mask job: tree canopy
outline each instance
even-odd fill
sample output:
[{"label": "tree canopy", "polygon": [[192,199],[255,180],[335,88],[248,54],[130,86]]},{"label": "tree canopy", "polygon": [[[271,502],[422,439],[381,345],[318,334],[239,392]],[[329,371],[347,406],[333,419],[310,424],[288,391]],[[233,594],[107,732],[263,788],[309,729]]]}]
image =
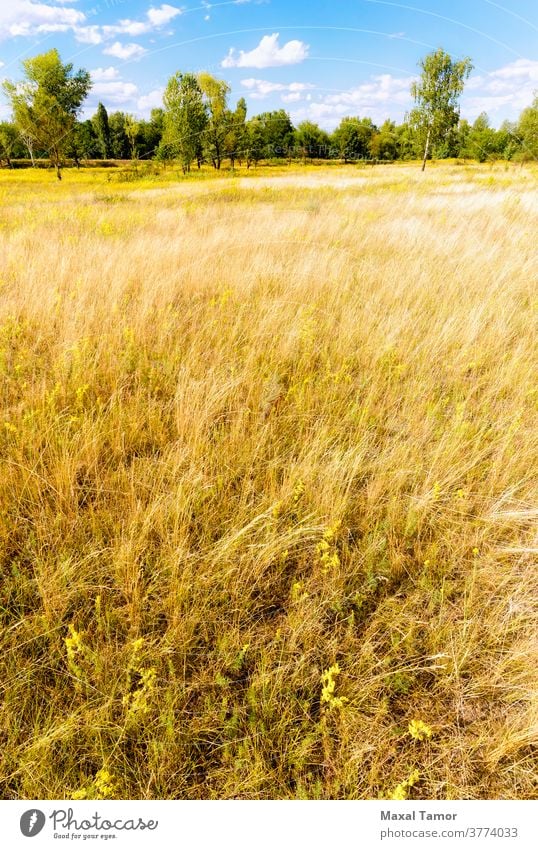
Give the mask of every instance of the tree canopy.
[{"label": "tree canopy", "polygon": [[90,74],[84,70],[73,71],[72,63],[63,64],[57,50],[53,49],[35,57],[24,60],[22,64],[25,78],[22,83],[16,84],[10,81],[5,81],[3,87],[10,101],[16,126],[21,134],[33,140],[36,145],[46,150],[55,166],[58,178],[61,179],[61,162],[66,149],[72,141],[78,112],[91,87]]},{"label": "tree canopy", "polygon": [[459,100],[464,88],[464,84],[473,67],[469,57],[456,62],[441,48],[426,56],[419,64],[422,70],[419,80],[411,85],[411,92],[416,105],[410,116],[410,121],[424,141],[423,170],[425,169],[431,144],[439,140],[458,123],[460,115],[459,108]]}]

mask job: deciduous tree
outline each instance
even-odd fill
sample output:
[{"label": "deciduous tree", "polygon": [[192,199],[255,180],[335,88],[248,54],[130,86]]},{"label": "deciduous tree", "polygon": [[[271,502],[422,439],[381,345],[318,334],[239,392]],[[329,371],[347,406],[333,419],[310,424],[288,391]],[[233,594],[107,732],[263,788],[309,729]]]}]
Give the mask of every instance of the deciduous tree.
[{"label": "deciduous tree", "polygon": [[7,166],[11,168],[11,159],[18,140],[18,134],[14,124],[7,122],[0,122],[0,160],[4,160]]},{"label": "deciduous tree", "polygon": [[533,105],[525,109],[522,113],[519,120],[517,128],[517,132],[521,145],[521,151],[518,157],[523,161],[538,160],[538,94],[536,94]]},{"label": "deciduous tree", "polygon": [[422,70],[419,80],[412,84],[411,92],[416,104],[409,117],[410,123],[418,133],[423,145],[423,159],[422,168],[424,172],[430,150],[432,145],[440,141],[451,129],[457,125],[460,117],[459,100],[464,88],[465,81],[468,77],[473,67],[469,57],[459,61],[454,60],[442,48],[426,56],[419,64]]},{"label": "deciduous tree", "polygon": [[16,126],[23,137],[31,139],[35,147],[45,150],[56,169],[57,177],[61,180],[61,166],[64,153],[72,141],[78,112],[91,87],[90,74],[84,70],[78,70],[75,74],[71,63],[63,64],[57,50],[53,49],[47,52],[26,60],[22,63],[25,77],[24,81],[18,84],[8,81],[4,81],[4,89],[10,101]]},{"label": "deciduous tree", "polygon": [[94,121],[96,135],[102,158],[107,159],[111,158],[112,152],[111,135],[107,110],[101,102],[99,102]]},{"label": "deciduous tree", "polygon": [[171,156],[179,158],[184,172],[190,171],[192,161],[200,155],[201,136],[207,125],[208,118],[201,88],[195,75],[177,72],[168,82],[163,99],[165,110],[164,121],[163,144],[164,148],[169,151]]},{"label": "deciduous tree", "polygon": [[207,121],[203,136],[205,153],[216,169],[220,169],[225,148],[225,141],[228,130],[230,117],[227,107],[227,98],[231,88],[225,81],[215,78],[206,72],[202,72],[197,75],[197,80],[201,90],[207,114]]}]

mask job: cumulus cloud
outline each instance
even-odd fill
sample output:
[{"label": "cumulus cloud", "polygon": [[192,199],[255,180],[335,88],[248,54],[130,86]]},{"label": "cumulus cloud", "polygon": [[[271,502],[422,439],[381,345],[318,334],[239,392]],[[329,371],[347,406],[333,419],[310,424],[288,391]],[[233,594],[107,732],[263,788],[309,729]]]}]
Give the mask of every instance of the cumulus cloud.
[{"label": "cumulus cloud", "polygon": [[463,109],[468,116],[475,117],[482,112],[494,113],[504,108],[508,108],[517,112],[529,105],[533,99],[534,93],[538,88],[538,60],[531,60],[522,58],[484,75],[477,75],[472,77],[467,84],[466,94],[463,100]]},{"label": "cumulus cloud", "polygon": [[139,92],[138,86],[131,81],[122,79],[120,72],[113,65],[105,68],[97,68],[90,71],[93,84],[88,99],[85,103],[83,114],[84,119],[90,118],[96,110],[98,102],[102,102],[108,110],[120,108],[125,111],[135,111]]},{"label": "cumulus cloud", "polygon": [[151,7],[147,13],[147,18],[153,27],[159,27],[167,25],[174,18],[182,13],[182,9],[167,4],[163,4],[158,8]]},{"label": "cumulus cloud", "polygon": [[169,24],[173,19],[182,14],[181,8],[165,3],[157,7],[151,6],[141,20],[122,19],[117,24],[101,26],[96,24],[88,24],[88,19],[84,12],[71,6],[77,0],[54,0],[48,3],[37,0],[11,0],[0,5],[0,40],[12,37],[37,35],[43,33],[72,31],[78,42],[97,45],[110,38],[120,35],[140,36],[161,29]]},{"label": "cumulus cloud", "polygon": [[87,26],[78,26],[74,28],[75,37],[78,42],[93,45],[102,44],[103,38],[100,27],[96,25],[89,25]]},{"label": "cumulus cloud", "polygon": [[176,17],[182,14],[182,9],[167,4],[163,4],[159,7],[150,7],[145,16],[142,20],[122,19],[115,25],[106,25],[102,27],[102,33],[105,38],[116,35],[128,35],[136,37],[160,29],[168,24]]},{"label": "cumulus cloud", "polygon": [[301,99],[303,93],[316,87],[308,83],[293,82],[288,84],[276,83],[260,79],[250,78],[241,81],[241,85],[249,91],[252,99],[263,99],[273,93],[281,93],[283,102],[291,102]]},{"label": "cumulus cloud", "polygon": [[145,115],[149,115],[149,114],[153,108],[158,108],[162,107],[162,101],[164,93],[164,88],[159,88],[139,97],[137,103],[137,108],[139,113]]},{"label": "cumulus cloud", "polygon": [[92,89],[92,97],[105,102],[107,104],[121,105],[131,101],[138,95],[138,88],[135,83],[118,80],[117,81],[103,82],[95,83]]},{"label": "cumulus cloud", "polygon": [[124,60],[140,58],[142,56],[147,52],[145,48],[135,43],[121,44],[118,40],[111,45],[103,50],[103,53]]},{"label": "cumulus cloud", "polygon": [[296,64],[303,62],[308,56],[309,46],[298,40],[290,40],[281,47],[279,43],[279,33],[274,33],[269,36],[263,36],[257,47],[247,52],[241,50],[237,54],[235,48],[231,48],[228,54],[221,63],[222,68],[258,68],[258,69]]},{"label": "cumulus cloud", "polygon": [[376,122],[380,123],[390,116],[402,118],[405,111],[411,104],[410,87],[413,77],[396,77],[390,74],[380,74],[372,77],[367,81],[355,87],[339,92],[326,95],[310,102],[294,111],[293,115],[294,121],[311,120],[318,122],[329,129],[335,127],[344,116],[351,115],[369,116]]},{"label": "cumulus cloud", "polygon": [[44,33],[66,31],[84,23],[86,19],[84,13],[65,4],[33,2],[32,0],[10,0],[10,3],[2,3],[0,7],[0,41],[11,37],[28,36]]},{"label": "cumulus cloud", "polygon": [[119,75],[118,69],[112,66],[107,67],[109,68],[97,68],[90,71],[91,76],[93,83],[108,81],[118,79]]}]

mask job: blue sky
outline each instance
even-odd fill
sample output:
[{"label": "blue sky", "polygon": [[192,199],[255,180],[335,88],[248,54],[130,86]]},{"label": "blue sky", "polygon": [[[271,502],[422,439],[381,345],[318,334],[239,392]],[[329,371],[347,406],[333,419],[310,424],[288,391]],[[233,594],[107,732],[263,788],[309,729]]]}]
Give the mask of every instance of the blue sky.
[{"label": "blue sky", "polygon": [[[233,0],[218,3],[135,0],[0,0],[0,77],[19,78],[21,60],[56,46],[65,60],[90,70],[95,84],[84,113],[91,115],[100,99],[110,111],[119,109],[143,116],[160,103],[167,78],[177,70],[206,70],[229,81],[232,87],[232,101],[245,95],[250,114],[284,107],[296,122],[309,118],[331,130],[344,115],[370,116],[379,124],[387,117],[400,121],[410,105],[409,88],[421,56],[440,45],[454,56],[472,56],[475,68],[462,101],[462,114],[471,120],[486,110],[495,126],[518,115],[538,90],[538,0],[349,0]],[[0,116],[8,115],[7,105],[0,101]]]}]

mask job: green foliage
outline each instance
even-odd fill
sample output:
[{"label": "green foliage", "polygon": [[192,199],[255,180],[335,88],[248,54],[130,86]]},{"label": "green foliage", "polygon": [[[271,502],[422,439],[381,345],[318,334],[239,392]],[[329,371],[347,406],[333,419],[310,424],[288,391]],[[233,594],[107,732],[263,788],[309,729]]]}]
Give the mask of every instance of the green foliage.
[{"label": "green foliage", "polygon": [[244,98],[240,98],[237,103],[235,111],[228,111],[227,116],[226,134],[224,141],[224,147],[225,153],[230,159],[231,164],[233,169],[236,158],[241,158],[246,153],[247,143],[247,132],[246,125],[247,105]]},{"label": "green foliage", "polygon": [[499,130],[492,127],[486,114],[479,116],[472,126],[459,116],[459,99],[472,66],[469,59],[455,61],[440,48],[421,60],[422,76],[411,88],[417,106],[400,126],[388,119],[378,128],[369,117],[345,116],[331,135],[313,121],[304,121],[295,128],[285,109],[264,112],[247,121],[247,105],[244,98],[239,99],[234,110],[228,107],[229,84],[203,71],[197,75],[178,72],[169,81],[164,97],[164,108],[153,109],[149,120],[142,120],[119,111],[109,114],[101,102],[91,120],[78,123],[75,117],[91,82],[86,71],[73,72],[72,65],[63,65],[56,49],[23,62],[27,81],[21,84],[3,83],[13,108],[14,123],[4,122],[0,131],[0,158],[9,166],[11,159],[24,157],[24,144],[30,156],[50,157],[59,172],[62,155],[71,156],[78,165],[80,160],[97,158],[179,160],[184,172],[189,172],[193,161],[210,163],[218,170],[227,158],[232,168],[245,157],[248,167],[263,160],[341,158],[345,162],[411,160],[421,156],[424,168],[428,158],[472,158],[482,162],[498,159],[532,161],[538,158],[538,99],[523,112],[518,123],[505,122]]},{"label": "green foliage", "polygon": [[18,140],[18,135],[15,126],[7,122],[0,122],[0,161],[4,160],[9,168],[11,165],[11,158],[17,146]]},{"label": "green foliage", "polygon": [[397,160],[399,153],[399,139],[396,124],[390,120],[386,120],[379,130],[372,135],[369,145],[369,152],[374,159],[391,160]]},{"label": "green foliage", "polygon": [[422,165],[424,170],[431,145],[441,140],[459,122],[459,100],[464,88],[464,83],[473,67],[469,57],[456,62],[441,48],[426,56],[419,64],[422,70],[420,81],[412,83],[411,92],[416,104],[409,117],[410,123],[423,141],[424,156]]},{"label": "green foliage", "polygon": [[255,117],[248,122],[246,126],[246,135],[245,140],[246,148],[247,168],[253,163],[256,164],[263,158],[265,147],[265,129],[263,124],[259,117]]},{"label": "green foliage", "polygon": [[521,150],[519,158],[525,161],[534,160],[538,160],[538,96],[536,96],[533,105],[524,110],[520,118],[517,129],[518,135],[521,141]]},{"label": "green foliage", "polygon": [[77,124],[74,132],[66,149],[66,153],[73,158],[78,165],[80,159],[94,159],[99,157],[100,151],[98,140],[91,119]]},{"label": "green foliage", "polygon": [[106,159],[110,158],[112,151],[112,143],[107,111],[103,104],[100,102],[98,106],[94,121],[95,121],[95,130],[102,158]]},{"label": "green foliage", "polygon": [[61,161],[67,147],[71,142],[75,130],[77,114],[91,87],[90,74],[83,69],[73,73],[73,64],[63,64],[57,49],[52,49],[46,53],[24,60],[22,64],[26,80],[19,85],[5,80],[4,89],[10,101],[16,125],[20,132],[33,140],[35,145],[45,150],[56,168],[58,178],[61,179]]},{"label": "green foliage", "polygon": [[192,161],[196,158],[201,158],[202,152],[202,135],[208,124],[208,118],[202,90],[195,75],[177,72],[168,82],[163,98],[165,109],[164,122],[163,145],[172,157],[179,158],[184,172],[190,171]]},{"label": "green foliage", "polygon": [[215,78],[205,72],[197,74],[197,80],[203,97],[203,101],[206,111],[207,119],[203,135],[203,147],[205,156],[218,171],[221,166],[230,119],[227,107],[227,98],[231,87],[224,81]]},{"label": "green foliage", "polygon": [[139,122],[137,122],[134,116],[128,114],[125,117],[124,127],[126,136],[129,144],[131,159],[137,159],[137,143],[140,127]]},{"label": "green foliage", "polygon": [[360,119],[353,117],[345,117],[335,131],[333,135],[333,141],[339,153],[340,158],[346,162],[349,160],[365,159],[370,157],[370,145],[376,129],[371,119],[367,118]]},{"label": "green foliage", "polygon": [[329,152],[330,142],[329,135],[316,124],[309,121],[305,121],[299,124],[295,132],[295,143],[299,153],[305,161],[308,158],[327,158]]},{"label": "green foliage", "polygon": [[294,129],[289,115],[284,109],[262,113],[256,117],[262,129],[264,153],[267,158],[284,157],[288,156],[293,145],[293,139]]},{"label": "green foliage", "polygon": [[125,125],[127,116],[122,112],[117,111],[109,115],[109,126],[110,130],[112,154],[115,159],[127,159],[129,156],[129,141],[126,132]]},{"label": "green foliage", "polygon": [[469,133],[466,146],[466,151],[468,155],[480,162],[484,162],[490,159],[494,159],[501,152],[499,146],[500,139],[497,131],[490,126],[489,118],[486,113],[482,113],[475,121]]},{"label": "green foliage", "polygon": [[140,156],[146,159],[150,159],[156,156],[157,151],[163,135],[164,111],[162,108],[156,108],[151,111],[151,116],[149,121],[139,121],[139,126],[137,142]]}]

